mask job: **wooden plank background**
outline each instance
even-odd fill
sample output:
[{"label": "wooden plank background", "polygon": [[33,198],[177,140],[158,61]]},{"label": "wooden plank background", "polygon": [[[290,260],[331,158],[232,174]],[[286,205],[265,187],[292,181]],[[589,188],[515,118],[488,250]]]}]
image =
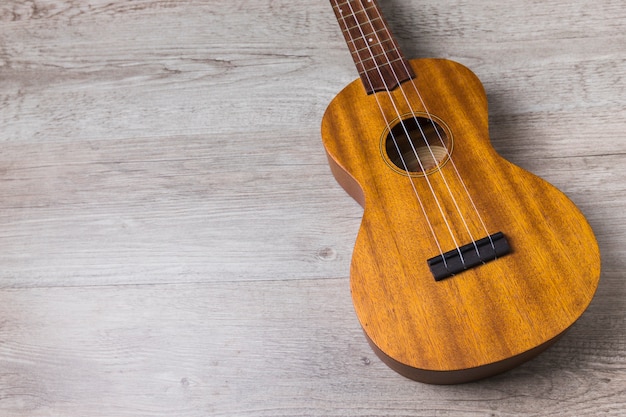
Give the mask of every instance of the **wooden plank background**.
[{"label": "wooden plank background", "polygon": [[533,361],[504,375],[471,384],[445,387],[420,384],[396,375],[375,357],[364,340],[352,308],[347,280],[351,253],[362,210],[336,184],[327,167],[318,132],[322,115],[330,99],[357,75],[328,1],[260,0],[87,0],[3,0],[0,4],[0,416],[110,416],[626,416],[626,35],[626,8],[622,0],[379,0],[407,57],[445,57],[471,67],[484,83],[490,102],[491,137],[501,155],[557,185],[579,205],[596,231],[603,257],[602,283],[588,312],[557,345]]}]

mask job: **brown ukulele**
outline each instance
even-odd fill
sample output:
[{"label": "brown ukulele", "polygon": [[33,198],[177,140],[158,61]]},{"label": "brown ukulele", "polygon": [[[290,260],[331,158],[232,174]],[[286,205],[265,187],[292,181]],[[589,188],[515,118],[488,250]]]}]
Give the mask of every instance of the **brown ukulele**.
[{"label": "brown ukulele", "polygon": [[593,232],[583,215],[567,197],[545,181],[501,158],[489,144],[486,96],[479,80],[470,70],[457,63],[440,59],[406,60],[394,40],[375,0],[330,0],[360,75],[333,99],[322,120],[322,138],[334,176],[347,192],[365,208],[351,263],[350,284],[355,311],[372,349],[388,366],[403,375],[419,381],[440,384],[461,383],[493,375],[519,365],[553,344],[585,311],[597,288],[600,272],[600,255]]}]

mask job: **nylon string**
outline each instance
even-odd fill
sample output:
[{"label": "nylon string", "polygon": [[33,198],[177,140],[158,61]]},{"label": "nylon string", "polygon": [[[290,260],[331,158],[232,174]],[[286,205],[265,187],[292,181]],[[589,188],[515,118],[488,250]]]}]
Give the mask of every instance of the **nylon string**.
[{"label": "nylon string", "polygon": [[[480,213],[477,209],[474,201],[466,186],[442,137],[440,131],[437,127],[417,87],[413,77],[410,82],[425,112],[433,127],[442,146],[445,150],[449,160],[459,181],[463,188],[482,227],[489,239],[495,252],[495,247],[489,232]],[[409,100],[392,65],[386,49],[383,47],[383,54],[392,72],[404,99],[417,126],[429,152],[434,161],[437,160],[422,128],[417,119],[417,116],[413,109]],[[480,254],[475,239],[452,191],[442,169],[437,169],[440,174],[457,212],[462,221],[464,226],[470,237],[472,243],[477,254],[480,259]],[[374,8],[378,16],[374,19],[370,18],[366,11],[365,14],[367,21],[374,29],[373,20],[382,20],[382,16],[378,8]],[[374,34],[378,43],[382,45],[378,32],[374,30]],[[401,61],[405,71],[409,72],[405,61],[403,58]],[[387,33],[391,40],[392,36],[385,24],[383,28]],[[367,3],[372,3],[372,0],[367,0]]]},{"label": "nylon string", "polygon": [[[427,116],[431,123],[444,150],[466,194],[479,221],[486,233],[490,236],[483,220],[456,166],[439,130],[436,125],[413,79],[410,79],[411,83]],[[459,254],[460,260],[465,264],[459,245],[434,189],[412,141],[408,140],[412,151],[418,163],[445,224]],[[401,84],[397,74],[388,55],[387,49],[383,47],[383,53],[376,56],[384,56],[398,85],[400,91],[410,110],[412,117],[433,160],[437,161],[431,146],[412,106]],[[390,135],[423,213],[436,243],[445,265],[447,264],[436,234],[426,212],[407,165],[394,134],[389,126]],[[445,176],[442,170],[438,169],[440,174],[457,212],[471,240],[477,255],[481,257],[474,237]],[[348,6],[364,41],[371,60],[376,57],[374,53],[352,6],[351,1],[343,3]],[[399,123],[408,139],[412,138],[388,88],[385,84],[385,91],[398,117]],[[362,4],[367,23],[369,23],[378,44],[383,45],[367,11],[367,6]],[[387,125],[390,125],[376,93],[373,93],[380,111]],[[373,84],[369,76],[368,71],[364,66],[364,73],[373,91]],[[348,36],[354,45],[357,46],[348,27],[347,29]],[[374,20],[383,20],[380,11],[376,10],[378,16]],[[409,73],[405,60],[401,59],[406,72]],[[384,80],[381,70],[376,66],[379,76]],[[337,1],[336,2],[339,13],[344,14]],[[392,38],[388,28],[384,25],[390,39]],[[489,237],[493,248],[493,240]],[[366,0],[371,4],[373,0]],[[359,55],[359,61],[363,61]]]},{"label": "nylon string", "polygon": [[[406,162],[403,156],[393,131],[389,129],[390,135],[395,146],[414,193],[430,230],[445,266],[447,267],[446,259],[443,255],[443,251],[434,228],[431,222],[415,185],[413,176],[411,176]],[[395,103],[387,86],[385,84],[385,89],[387,94],[407,137],[410,138],[408,130],[402,121],[401,115]],[[372,93],[375,99],[386,125],[389,126],[390,122],[387,117],[379,100],[378,94]],[[450,234],[458,249],[458,245],[440,205],[438,203],[438,207]],[[366,47],[371,57],[375,56],[374,55],[370,45],[365,38],[364,33],[359,24],[358,26],[362,37],[365,41]],[[356,19],[356,15],[349,0],[345,4],[349,7],[351,15]],[[373,85],[367,70],[364,73],[372,90]],[[376,69],[381,79],[384,79],[380,68],[376,65]],[[356,44],[349,30],[347,32],[350,39],[356,47]],[[340,13],[343,13],[337,1],[335,2]],[[418,162],[423,169],[421,161],[417,158]],[[434,196],[434,190],[431,191]],[[463,264],[464,261],[461,254]],[[345,22],[345,17],[342,17]]]}]

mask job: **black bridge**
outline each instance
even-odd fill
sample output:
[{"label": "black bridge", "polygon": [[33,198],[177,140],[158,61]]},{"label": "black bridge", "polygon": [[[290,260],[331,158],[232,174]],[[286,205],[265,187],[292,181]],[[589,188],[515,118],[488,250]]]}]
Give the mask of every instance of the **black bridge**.
[{"label": "black bridge", "polygon": [[494,234],[447,252],[441,255],[428,259],[428,264],[433,275],[436,281],[440,281],[463,271],[498,258],[505,255],[510,252],[510,247],[503,233],[499,232]]}]

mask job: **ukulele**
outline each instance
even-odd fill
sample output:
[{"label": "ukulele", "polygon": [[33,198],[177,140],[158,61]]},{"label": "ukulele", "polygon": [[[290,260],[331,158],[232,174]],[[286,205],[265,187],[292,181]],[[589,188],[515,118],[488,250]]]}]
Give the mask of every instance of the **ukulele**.
[{"label": "ukulele", "polygon": [[409,378],[426,383],[449,384],[466,382],[494,375],[519,365],[551,346],[583,313],[591,301],[600,279],[600,257],[596,239],[585,217],[565,195],[545,181],[501,158],[489,143],[486,95],[478,78],[463,65],[444,59],[404,59],[375,0],[330,0],[360,76],[333,99],[323,116],[321,133],[331,170],[339,184],[365,209],[354,248],[350,271],[350,288],[356,315],[373,350],[388,367]]}]

